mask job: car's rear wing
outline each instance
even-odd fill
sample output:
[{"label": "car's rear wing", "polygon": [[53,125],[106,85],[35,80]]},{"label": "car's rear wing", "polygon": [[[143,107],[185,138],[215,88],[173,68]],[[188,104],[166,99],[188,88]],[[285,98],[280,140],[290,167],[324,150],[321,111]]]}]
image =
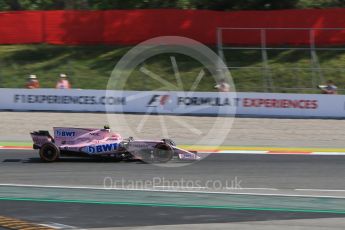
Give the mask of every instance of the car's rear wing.
[{"label": "car's rear wing", "polygon": [[41,130],[37,131],[35,131],[30,133],[31,136],[33,141],[33,148],[36,149],[40,149],[42,145],[48,142],[54,142],[54,138],[50,135],[49,131]]}]

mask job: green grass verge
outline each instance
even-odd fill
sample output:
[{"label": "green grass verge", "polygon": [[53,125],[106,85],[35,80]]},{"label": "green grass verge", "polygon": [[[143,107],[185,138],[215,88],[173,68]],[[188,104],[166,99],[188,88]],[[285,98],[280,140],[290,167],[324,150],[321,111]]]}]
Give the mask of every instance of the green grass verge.
[{"label": "green grass verge", "polygon": [[19,147],[17,146],[23,147],[21,146],[25,147],[32,146],[33,143],[28,141],[0,141],[0,146],[14,146]]},{"label": "green grass verge", "polygon": [[184,204],[162,203],[152,203],[130,202],[120,202],[106,201],[84,200],[69,200],[59,199],[37,198],[20,198],[4,197],[0,197],[0,200],[5,201],[22,201],[35,202],[58,203],[66,203],[87,204],[110,205],[120,205],[133,206],[156,207],[160,207],[183,208],[188,208],[211,209],[219,209],[234,210],[259,211],[282,212],[289,212],[312,213],[318,213],[341,214],[345,214],[345,210],[339,210],[317,209],[310,209],[288,208],[261,207],[242,207],[227,205],[222,206],[214,205],[194,205]]},{"label": "green grass verge", "polygon": [[[105,89],[109,78],[114,67],[121,58],[131,47],[105,46],[58,46],[43,44],[39,45],[0,45],[0,87],[13,88],[24,87],[28,74],[37,74],[43,88],[53,88],[60,73],[67,73],[70,77],[73,88],[90,89]],[[238,91],[249,91],[260,92],[264,91],[275,92],[292,92],[317,93],[315,86],[326,79],[331,79],[335,81],[339,88],[345,88],[345,67],[345,51],[317,51],[320,66],[326,69],[313,71],[309,69],[311,65],[310,60],[310,53],[306,51],[291,50],[279,51],[268,51],[269,65],[271,69],[268,73],[252,67],[262,67],[260,51],[250,50],[226,50],[225,55],[227,64],[231,66],[250,67],[242,69],[232,69],[231,73]],[[170,59],[171,54],[161,54],[147,60],[132,72],[125,86],[125,90],[150,90],[160,88],[160,83],[139,71],[139,67],[143,66],[162,77],[166,80],[176,85],[175,78]],[[197,60],[180,54],[173,54],[176,59],[185,90],[189,90],[203,66]],[[200,91],[214,91],[213,87],[215,82],[212,76],[207,72],[205,76],[195,90]],[[298,90],[293,88],[306,88],[303,90]]]}]

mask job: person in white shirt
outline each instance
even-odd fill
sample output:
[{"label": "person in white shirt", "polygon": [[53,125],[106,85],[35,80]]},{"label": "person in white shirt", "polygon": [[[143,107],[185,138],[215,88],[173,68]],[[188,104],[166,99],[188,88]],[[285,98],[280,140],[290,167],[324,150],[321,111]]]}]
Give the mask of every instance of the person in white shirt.
[{"label": "person in white shirt", "polygon": [[230,85],[224,80],[226,79],[221,79],[218,84],[213,87],[217,89],[218,89],[219,92],[229,92],[230,90]]},{"label": "person in white shirt", "polygon": [[326,83],[326,85],[320,85],[317,87],[321,89],[321,93],[324,94],[337,94],[337,86],[335,86],[334,82],[332,80],[328,80]]}]

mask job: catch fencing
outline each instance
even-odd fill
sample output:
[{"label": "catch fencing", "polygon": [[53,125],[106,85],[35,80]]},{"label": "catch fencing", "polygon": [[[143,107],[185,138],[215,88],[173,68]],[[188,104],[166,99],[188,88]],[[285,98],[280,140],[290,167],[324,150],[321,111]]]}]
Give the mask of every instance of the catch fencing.
[{"label": "catch fencing", "polygon": [[[319,84],[324,84],[326,80],[334,80],[335,82],[345,76],[345,65],[337,62],[337,66],[328,62],[328,58],[333,58],[345,52],[345,47],[325,46],[327,39],[331,38],[335,45],[340,40],[345,28],[229,28],[221,27],[217,29],[217,39],[218,55],[223,59],[235,80],[236,85],[240,87],[247,83],[242,80],[249,76],[256,78],[256,89],[251,88],[251,91],[277,92],[288,92],[315,91]],[[236,43],[236,37],[245,37],[241,44]],[[234,38],[233,42],[230,41]]]}]

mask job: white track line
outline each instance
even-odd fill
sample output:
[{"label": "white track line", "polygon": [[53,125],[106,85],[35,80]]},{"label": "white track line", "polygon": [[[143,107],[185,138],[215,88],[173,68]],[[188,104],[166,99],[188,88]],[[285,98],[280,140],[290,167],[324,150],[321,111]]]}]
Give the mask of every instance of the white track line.
[{"label": "white track line", "polygon": [[260,190],[275,191],[279,191],[279,189],[275,188],[247,188],[249,187],[243,188],[232,188],[230,187],[225,189],[237,191],[244,190]]},{"label": "white track line", "polygon": [[312,152],[311,155],[345,155],[345,152]]},{"label": "white track line", "polygon": [[[51,228],[58,229],[77,229],[77,228],[78,227],[63,224],[57,223],[51,222],[53,223],[44,224],[40,224],[38,225]],[[80,230],[82,229],[78,228]]]},{"label": "white track line", "polygon": [[207,187],[200,187],[202,186],[198,187],[194,187],[182,186],[153,186],[153,188],[166,188],[181,189],[207,189]]},{"label": "white track line", "polygon": [[296,191],[307,191],[322,192],[345,192],[345,190],[329,189],[293,189]]},{"label": "white track line", "polygon": [[[97,190],[103,190],[126,191],[138,191],[160,192],[181,193],[185,193],[208,194],[214,194],[237,195],[244,195],[261,196],[294,197],[317,198],[326,198],[345,199],[345,196],[318,195],[298,194],[271,193],[261,193],[239,192],[233,192],[215,191],[185,190],[167,190],[146,188],[138,189],[115,187],[111,188],[82,186],[73,186],[51,185],[39,185],[17,184],[0,184],[0,186],[24,187],[41,188],[47,188],[70,189],[74,189]],[[279,189],[269,188],[274,190],[279,191]],[[292,191],[298,191],[300,190],[292,189]],[[311,189],[308,191],[315,191]],[[249,189],[255,189],[254,187]],[[325,189],[324,191],[329,191]],[[247,188],[243,188],[244,190]]]}]

